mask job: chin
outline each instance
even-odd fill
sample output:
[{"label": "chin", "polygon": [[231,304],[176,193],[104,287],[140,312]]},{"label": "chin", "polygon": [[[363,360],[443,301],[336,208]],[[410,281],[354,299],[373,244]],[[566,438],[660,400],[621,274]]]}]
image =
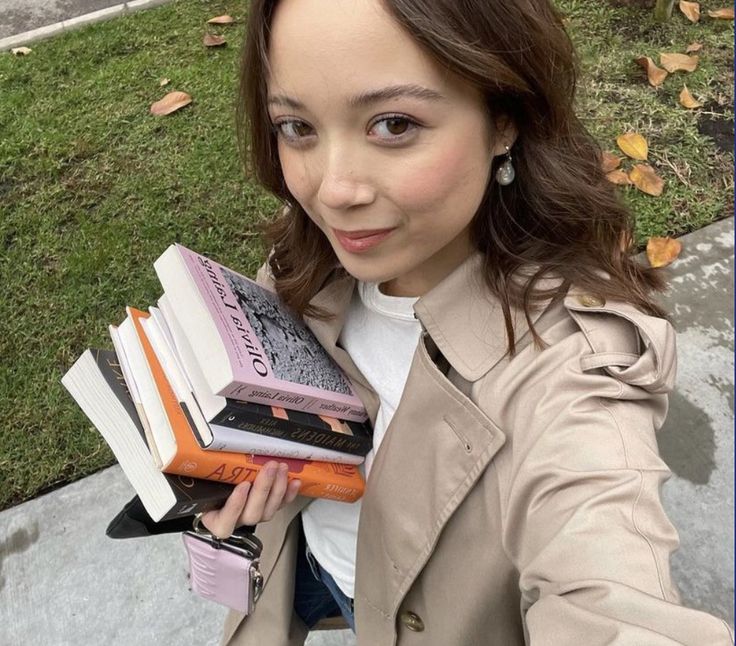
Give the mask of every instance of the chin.
[{"label": "chin", "polygon": [[345,261],[338,256],[338,259],[343,268],[354,278],[359,281],[367,283],[383,283],[392,280],[396,276],[393,272],[383,271],[380,268],[372,267],[369,259],[367,263],[356,262],[355,259],[349,258]]}]

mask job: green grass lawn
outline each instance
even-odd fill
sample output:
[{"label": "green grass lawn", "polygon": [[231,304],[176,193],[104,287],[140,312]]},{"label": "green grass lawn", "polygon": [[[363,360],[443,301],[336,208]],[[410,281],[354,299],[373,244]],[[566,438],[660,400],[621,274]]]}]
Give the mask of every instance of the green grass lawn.
[{"label": "green grass lawn", "polygon": [[[0,52],[0,278],[4,289],[0,340],[0,509],[114,463],[111,453],[59,383],[60,376],[87,346],[108,346],[107,325],[122,320],[125,304],[146,308],[160,295],[151,262],[173,241],[180,242],[247,273],[254,271],[264,253],[255,232],[258,224],[276,205],[265,193],[242,178],[235,143],[233,114],[241,24],[208,29],[229,38],[227,48],[205,49],[201,44],[207,18],[224,13],[243,19],[243,2],[182,0],[30,45],[34,52],[23,58]],[[606,150],[615,151],[615,136],[632,128],[649,138],[651,162],[667,182],[664,194],[656,199],[626,187],[621,193],[637,214],[639,243],[651,235],[680,235],[731,214],[732,169],[732,23],[705,19],[693,26],[678,14],[666,25],[652,24],[646,11],[611,7],[602,0],[561,0],[584,64],[578,111]],[[671,75],[660,89],[650,88],[632,57],[682,50],[695,40],[704,44],[698,71]],[[150,116],[148,106],[172,89],[191,93],[194,103],[166,119]],[[689,112],[676,103],[683,80],[706,107]],[[172,79],[165,88],[158,85],[163,77]],[[704,9],[720,7],[719,3],[703,3]]]}]

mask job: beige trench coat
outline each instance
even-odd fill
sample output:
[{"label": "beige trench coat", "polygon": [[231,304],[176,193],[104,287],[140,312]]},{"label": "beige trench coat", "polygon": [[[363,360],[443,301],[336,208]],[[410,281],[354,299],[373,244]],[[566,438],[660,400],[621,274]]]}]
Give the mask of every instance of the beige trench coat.
[{"label": "beige trench coat", "polygon": [[[355,611],[358,646],[477,646],[557,645],[714,646],[734,643],[728,624],[703,612],[681,607],[668,562],[678,543],[677,533],[662,510],[658,489],[670,473],[658,454],[655,432],[664,420],[677,366],[673,327],[622,302],[606,302],[571,289],[565,299],[549,303],[532,316],[548,348],[536,350],[521,312],[514,310],[519,350],[513,358],[506,356],[503,316],[499,304],[478,279],[481,256],[476,254],[415,304],[423,331],[400,403],[374,461],[362,505],[357,544]],[[254,614],[245,620],[235,612],[227,617],[223,644],[242,646],[302,645],[308,631],[293,611],[294,572],[299,512],[311,499],[299,497],[256,531],[264,543],[262,569],[267,584]],[[312,302],[338,313],[334,322],[307,321],[319,340],[351,378],[374,421],[378,399],[345,351],[336,344],[356,281],[337,269]],[[269,280],[262,268],[258,279]]]}]

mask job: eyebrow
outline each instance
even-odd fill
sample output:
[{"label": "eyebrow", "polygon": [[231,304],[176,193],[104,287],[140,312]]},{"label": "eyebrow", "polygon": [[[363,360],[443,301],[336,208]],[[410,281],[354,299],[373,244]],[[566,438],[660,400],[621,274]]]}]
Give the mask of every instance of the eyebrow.
[{"label": "eyebrow", "polygon": [[[366,91],[348,99],[347,105],[354,108],[366,106],[377,102],[400,97],[409,97],[429,101],[442,101],[446,98],[437,91],[414,84],[388,86],[380,89]],[[304,104],[294,98],[284,95],[274,95],[268,97],[268,105],[278,105],[294,109],[305,109]]]}]

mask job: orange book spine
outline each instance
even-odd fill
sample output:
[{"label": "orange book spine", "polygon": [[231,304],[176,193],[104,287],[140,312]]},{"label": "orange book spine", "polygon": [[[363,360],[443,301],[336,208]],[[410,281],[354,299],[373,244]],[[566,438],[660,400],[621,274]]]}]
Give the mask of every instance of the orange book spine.
[{"label": "orange book spine", "polygon": [[272,460],[285,463],[289,465],[288,477],[290,481],[296,479],[301,481],[300,494],[309,497],[330,499],[348,502],[354,502],[364,494],[365,483],[356,466],[318,461],[278,458],[229,452],[205,451],[197,443],[189,422],[172,388],[140,322],[140,318],[147,318],[149,314],[133,308],[128,309],[176,440],[177,448],[176,457],[162,470],[169,473],[235,484],[247,480],[252,482],[266,463]]}]

